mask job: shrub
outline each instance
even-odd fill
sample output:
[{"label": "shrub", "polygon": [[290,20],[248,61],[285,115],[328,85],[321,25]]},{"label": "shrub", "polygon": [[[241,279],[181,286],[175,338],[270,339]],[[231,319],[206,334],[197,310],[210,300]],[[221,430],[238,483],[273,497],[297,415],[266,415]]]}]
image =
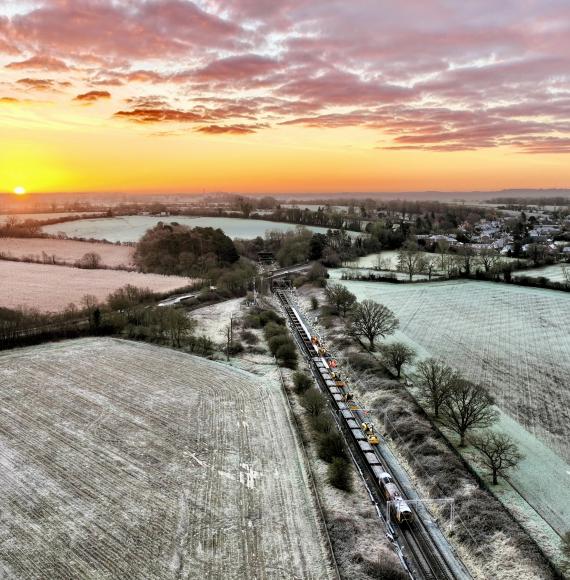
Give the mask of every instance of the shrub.
[{"label": "shrub", "polygon": [[352,490],[352,483],[349,463],[345,460],[339,457],[335,457],[329,466],[328,471],[328,480],[330,484],[338,489],[349,492]]},{"label": "shrub", "polygon": [[325,401],[323,395],[314,387],[312,387],[306,391],[303,397],[301,402],[303,406],[310,415],[314,416],[318,416],[322,411],[324,407]]},{"label": "shrub", "polygon": [[332,431],[324,435],[320,438],[318,446],[318,454],[319,458],[328,463],[332,462],[334,458],[339,458],[346,459],[346,453],[341,435],[336,431]]},{"label": "shrub", "polygon": [[245,342],[250,345],[254,345],[259,343],[259,337],[253,332],[249,330],[246,330],[242,331],[241,336],[244,341]]},{"label": "shrub", "polygon": [[280,346],[275,354],[281,366],[292,369],[296,369],[297,365],[297,351],[295,345],[287,338],[288,342]]},{"label": "shrub", "polygon": [[259,317],[261,325],[265,327],[269,322],[274,322],[281,325],[284,325],[284,319],[278,315],[278,314],[271,310],[264,310],[260,313]]},{"label": "shrub", "polygon": [[319,302],[317,298],[314,296],[312,296],[311,299],[311,309],[313,310],[317,310],[319,306]]},{"label": "shrub", "polygon": [[333,423],[331,419],[328,414],[320,413],[319,415],[311,417],[311,425],[314,431],[321,433],[326,434],[331,432],[333,427]]},{"label": "shrub", "polygon": [[268,345],[272,354],[277,357],[277,353],[279,348],[291,342],[287,335],[280,334],[271,337],[268,341]]},{"label": "shrub", "polygon": [[230,355],[234,355],[242,353],[244,351],[244,347],[242,343],[239,341],[232,341],[232,342],[229,348],[229,353]]},{"label": "shrub", "polygon": [[271,337],[281,335],[287,335],[286,327],[275,322],[269,322],[264,329],[264,333],[268,341]]},{"label": "shrub", "polygon": [[298,371],[293,374],[293,379],[295,387],[297,393],[302,394],[306,391],[311,387],[313,382],[311,377],[302,372]]}]

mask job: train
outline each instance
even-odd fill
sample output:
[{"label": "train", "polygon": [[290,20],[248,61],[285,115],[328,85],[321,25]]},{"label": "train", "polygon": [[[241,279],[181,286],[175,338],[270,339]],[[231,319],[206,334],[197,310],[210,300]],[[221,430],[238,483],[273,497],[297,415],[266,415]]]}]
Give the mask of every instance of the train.
[{"label": "train", "polygon": [[381,442],[371,422],[361,420],[359,412],[362,408],[351,392],[338,367],[338,362],[328,351],[316,335],[312,335],[309,331],[298,311],[290,305],[285,295],[277,292],[292,321],[311,356],[314,367],[321,377],[335,403],[338,414],[344,421],[360,449],[368,465],[370,471],[381,491],[384,500],[389,503],[392,518],[399,524],[405,524],[413,521],[413,512],[405,500],[393,479],[382,464],[379,457],[373,448]]}]

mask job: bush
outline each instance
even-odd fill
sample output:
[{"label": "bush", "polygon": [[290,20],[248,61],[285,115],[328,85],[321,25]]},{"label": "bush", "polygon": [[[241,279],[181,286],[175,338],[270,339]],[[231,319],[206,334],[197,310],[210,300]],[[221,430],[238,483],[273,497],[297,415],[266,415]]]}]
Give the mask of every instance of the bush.
[{"label": "bush", "polygon": [[283,335],[287,335],[287,331],[286,327],[275,322],[268,322],[264,329],[264,333],[268,341],[274,336]]},{"label": "bush", "polygon": [[232,355],[236,355],[241,353],[244,351],[244,347],[242,343],[239,341],[232,341],[232,342],[229,348],[229,354]]},{"label": "bush", "polygon": [[318,454],[319,458],[328,463],[330,463],[336,458],[346,459],[346,453],[341,435],[336,431],[331,431],[331,432],[322,436],[319,441],[318,448]]},{"label": "bush", "polygon": [[328,480],[330,484],[338,489],[349,492],[352,490],[352,483],[349,463],[345,460],[339,457],[335,457],[329,466],[328,471]]},{"label": "bush", "polygon": [[321,412],[318,416],[312,416],[310,422],[312,427],[315,432],[319,433],[326,434],[331,432],[333,427],[333,423],[329,415]]},{"label": "bush", "polygon": [[296,369],[297,365],[297,351],[295,345],[287,338],[288,342],[280,346],[275,354],[275,355],[281,366],[292,369]]},{"label": "bush", "polygon": [[259,343],[259,338],[256,334],[249,330],[244,330],[241,334],[242,340],[248,344],[251,345],[255,345]]},{"label": "bush", "polygon": [[314,387],[312,387],[306,391],[302,399],[301,403],[308,413],[313,416],[317,416],[321,413],[324,408],[325,400],[322,394]]},{"label": "bush", "polygon": [[317,310],[319,306],[319,302],[317,298],[314,296],[312,296],[311,299],[311,309],[313,310]]},{"label": "bush", "polygon": [[271,310],[262,310],[259,316],[260,323],[264,327],[270,322],[274,322],[280,325],[284,325],[284,319],[278,315],[278,314]]},{"label": "bush", "polygon": [[291,342],[288,336],[284,334],[279,334],[272,337],[268,339],[268,345],[272,354],[276,357],[279,348]]},{"label": "bush", "polygon": [[297,393],[302,394],[306,391],[312,386],[313,382],[311,377],[302,372],[298,371],[293,374],[293,380]]}]

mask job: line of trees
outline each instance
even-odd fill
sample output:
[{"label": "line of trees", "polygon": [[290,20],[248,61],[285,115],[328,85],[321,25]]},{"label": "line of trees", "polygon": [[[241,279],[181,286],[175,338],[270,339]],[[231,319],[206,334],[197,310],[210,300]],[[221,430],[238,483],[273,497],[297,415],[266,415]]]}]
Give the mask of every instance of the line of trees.
[{"label": "line of trees", "polygon": [[300,397],[301,403],[309,417],[310,426],[317,438],[317,451],[319,458],[328,463],[328,480],[331,485],[341,490],[350,492],[352,488],[352,482],[351,471],[343,439],[326,409],[326,400],[322,393],[314,386],[311,377],[301,372],[296,372],[293,376],[296,392]]},{"label": "line of trees", "polygon": [[[458,435],[460,448],[466,445],[468,435],[474,431],[478,433],[469,439],[469,443],[479,451],[478,462],[490,470],[494,484],[522,459],[515,442],[506,435],[490,431],[479,431],[491,427],[497,420],[499,416],[492,397],[485,388],[468,380],[444,362],[436,358],[429,358],[418,363],[416,369],[419,378],[417,386],[419,399],[435,420]],[[358,301],[342,284],[331,284],[325,291],[329,304],[336,312],[346,318],[346,327],[349,334],[358,339],[365,337],[368,341],[370,351],[374,351],[376,338],[392,334],[398,328],[398,320],[392,311],[385,306],[370,300]],[[393,369],[399,379],[403,367],[412,363],[416,356],[416,350],[401,342],[380,345],[380,354],[386,366]]]}]

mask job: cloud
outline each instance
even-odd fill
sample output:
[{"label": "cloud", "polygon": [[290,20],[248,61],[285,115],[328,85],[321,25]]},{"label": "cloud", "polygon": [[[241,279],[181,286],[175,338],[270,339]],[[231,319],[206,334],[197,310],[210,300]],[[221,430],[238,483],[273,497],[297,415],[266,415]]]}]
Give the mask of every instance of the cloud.
[{"label": "cloud", "polygon": [[72,100],[87,103],[92,103],[102,99],[111,99],[111,93],[107,91],[97,91],[93,90],[95,91],[91,91],[78,95]]},{"label": "cloud", "polygon": [[5,68],[17,70],[38,70],[56,72],[68,71],[70,69],[65,62],[59,59],[47,56],[36,55],[36,56],[30,58],[23,61],[9,63]]},{"label": "cloud", "polygon": [[44,3],[27,13],[12,17],[8,31],[10,39],[23,49],[75,58],[88,54],[93,54],[106,59],[117,57],[129,59],[136,58],[163,58],[174,55],[187,54],[209,47],[228,48],[235,46],[240,32],[239,26],[203,10],[194,3],[186,0],[157,0],[145,2],[112,2],[104,0],[83,0],[79,2],[56,0]]},{"label": "cloud", "polygon": [[16,81],[19,84],[25,86],[30,89],[41,91],[57,91],[62,88],[66,88],[72,86],[72,83],[65,81],[58,81],[51,79],[23,78]]},{"label": "cloud", "polygon": [[216,135],[220,134],[233,134],[237,135],[250,134],[255,133],[258,129],[264,127],[260,125],[245,125],[239,124],[237,125],[227,125],[223,126],[217,125],[209,125],[200,127],[195,131],[203,133]]},{"label": "cloud", "polygon": [[164,108],[136,108],[129,111],[119,111],[114,114],[114,118],[123,119],[141,124],[153,124],[165,122],[189,123],[205,121],[204,115],[196,112]]},{"label": "cloud", "polygon": [[0,104],[16,104],[20,102],[20,100],[15,98],[9,97],[0,97]]},{"label": "cloud", "polygon": [[[252,132],[268,123],[276,127],[291,125],[321,128],[364,127],[376,133],[382,148],[454,151],[507,146],[526,153],[566,152],[570,129],[570,5],[567,0],[451,2],[447,0],[409,0],[395,3],[388,0],[279,0],[148,0],[144,2],[104,0],[37,0],[28,11],[9,18],[0,16],[0,51],[21,55],[7,66],[6,76],[23,69],[64,73],[76,85],[105,89],[113,86],[129,106],[113,117],[144,125],[198,123],[200,133]],[[67,86],[52,79],[16,79],[16,86],[47,91]],[[153,97],[145,97],[145,85],[151,86]]]}]

